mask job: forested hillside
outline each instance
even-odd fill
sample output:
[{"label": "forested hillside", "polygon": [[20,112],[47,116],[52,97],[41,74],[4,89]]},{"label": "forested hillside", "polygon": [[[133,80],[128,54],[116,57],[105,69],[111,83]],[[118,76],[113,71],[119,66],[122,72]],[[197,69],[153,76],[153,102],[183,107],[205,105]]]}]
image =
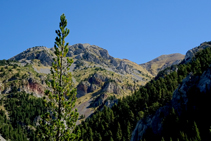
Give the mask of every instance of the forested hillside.
[{"label": "forested hillside", "polygon": [[[99,111],[76,128],[80,128],[81,132],[81,139],[86,140],[106,141],[111,140],[120,141],[124,141],[130,140],[132,132],[138,120],[143,119],[149,116],[154,114],[157,109],[169,103],[172,98],[172,95],[174,91],[186,76],[191,73],[196,76],[200,76],[206,69],[208,69],[211,63],[211,48],[207,48],[197,53],[195,57],[190,63],[178,65],[177,70],[162,78],[163,77],[158,78],[157,80],[153,80],[142,87],[132,95],[125,97],[118,101],[118,104],[112,107],[111,109],[104,107],[103,111]],[[204,106],[206,102],[200,99],[197,103],[197,111],[191,111],[191,115],[183,114],[178,117],[176,113],[172,109],[172,114],[165,119],[164,124],[164,128],[162,135],[153,135],[153,132],[147,131],[147,134],[144,135],[144,140],[151,140],[154,136],[153,140],[170,140],[170,136],[172,140],[201,140],[198,138],[205,139],[210,137],[209,131],[208,127],[210,122],[205,119],[204,116],[190,116],[201,114],[205,115],[207,120],[209,114],[203,111],[209,107]],[[189,91],[189,96],[191,97],[190,102],[191,104],[191,98],[196,100],[199,96],[201,94],[192,88]],[[208,100],[209,96],[202,98]],[[199,131],[206,131],[200,134]],[[171,120],[172,118],[177,120],[173,121]],[[202,126],[205,124],[208,126],[206,127]],[[201,120],[204,122],[197,123]],[[175,122],[181,123],[177,125]],[[189,125],[183,127],[182,125]],[[203,118],[203,120],[197,117]],[[172,126],[176,124],[176,127]],[[194,93],[190,92],[194,91]]]},{"label": "forested hillside", "polygon": [[0,100],[0,107],[4,106],[5,109],[1,109],[0,112],[0,132],[2,136],[6,139],[9,139],[17,141],[27,141],[27,138],[30,138],[30,140],[38,140],[38,138],[36,138],[35,132],[34,132],[36,128],[36,123],[35,119],[46,111],[43,100],[42,98],[37,98],[31,95],[32,94],[27,94],[23,92],[21,93],[20,93],[15,92],[8,95],[7,95]]}]

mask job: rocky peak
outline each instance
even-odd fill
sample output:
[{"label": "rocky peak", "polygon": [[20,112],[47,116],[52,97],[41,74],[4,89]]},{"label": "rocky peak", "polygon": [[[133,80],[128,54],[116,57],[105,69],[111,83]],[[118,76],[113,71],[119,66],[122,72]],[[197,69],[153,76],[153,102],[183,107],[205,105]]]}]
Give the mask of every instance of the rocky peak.
[{"label": "rocky peak", "polygon": [[201,45],[192,49],[188,50],[182,63],[187,63],[191,61],[192,59],[196,54],[198,52],[201,50],[202,50],[208,47],[211,47],[211,42],[205,42],[201,44],[199,44]]},{"label": "rocky peak", "polygon": [[49,48],[45,47],[33,47],[31,48],[30,48],[25,51],[24,51],[21,53],[9,59],[10,60],[14,60],[18,61],[22,63],[29,62],[30,60],[30,62],[35,59],[41,60],[40,61],[41,63],[46,66],[51,66],[53,61],[53,53]]},{"label": "rocky peak", "polygon": [[[91,64],[97,65],[101,67],[115,72],[123,75],[128,74],[139,73],[139,71],[131,65],[130,65],[129,61],[127,61],[115,58],[109,55],[108,51],[107,50],[97,46],[96,45],[84,44],[79,43],[68,47],[69,49],[67,56],[73,58],[77,67],[77,63],[81,65],[85,65],[87,66]],[[54,48],[40,47],[34,47],[28,49],[17,55],[9,59],[10,60],[15,60],[20,62],[24,64],[28,64],[26,63],[32,64],[34,59],[35,60],[39,60],[42,65],[47,66],[51,66],[53,61],[54,56],[55,58],[54,52]],[[149,73],[147,71],[140,66],[139,67],[140,69],[147,73]]]},{"label": "rocky peak", "polygon": [[78,98],[87,94],[88,93],[93,92],[101,87],[101,86],[104,82],[108,81],[109,78],[99,73],[96,73],[94,74],[85,80],[82,81],[78,84],[77,89],[77,96]]},{"label": "rocky peak", "polygon": [[122,88],[114,81],[115,82],[111,81],[109,83],[109,81],[105,83],[102,90],[104,92],[112,93],[117,94],[121,94],[122,92]]}]

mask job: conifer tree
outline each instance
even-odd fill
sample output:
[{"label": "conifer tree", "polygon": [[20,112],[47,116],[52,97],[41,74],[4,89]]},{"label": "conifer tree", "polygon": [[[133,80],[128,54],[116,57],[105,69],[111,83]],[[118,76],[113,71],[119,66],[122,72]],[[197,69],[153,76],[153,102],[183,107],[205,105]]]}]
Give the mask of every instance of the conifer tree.
[{"label": "conifer tree", "polygon": [[165,141],[166,140],[162,137],[161,141]]},{"label": "conifer tree", "polygon": [[117,141],[121,141],[122,137],[122,132],[121,127],[118,121],[117,133],[116,134],[116,139]]},{"label": "conifer tree", "polygon": [[114,141],[112,137],[112,135],[109,140],[110,141]]},{"label": "conifer tree", "polygon": [[129,120],[127,123],[127,127],[126,140],[130,140],[131,134],[131,126]]},{"label": "conifer tree", "polygon": [[45,140],[52,141],[71,140],[75,140],[80,135],[79,131],[73,134],[78,116],[77,109],[73,110],[76,100],[76,89],[73,89],[72,79],[71,72],[69,72],[69,68],[73,62],[73,60],[65,57],[68,52],[68,43],[65,44],[65,39],[69,33],[69,29],[66,28],[67,24],[66,16],[63,13],[60,17],[60,22],[59,26],[60,30],[56,30],[56,34],[58,35],[55,39],[55,44],[54,46],[56,58],[54,58],[54,63],[53,61],[51,69],[51,73],[53,80],[46,83],[50,86],[54,91],[46,90],[45,94],[48,96],[48,103],[44,96],[45,102],[46,107],[47,105],[48,112],[41,116],[42,120],[40,120],[40,128],[42,132],[37,133]]},{"label": "conifer tree", "polygon": [[196,135],[195,140],[197,141],[201,141],[201,139],[198,127],[197,126],[196,122],[194,122],[194,126]]}]

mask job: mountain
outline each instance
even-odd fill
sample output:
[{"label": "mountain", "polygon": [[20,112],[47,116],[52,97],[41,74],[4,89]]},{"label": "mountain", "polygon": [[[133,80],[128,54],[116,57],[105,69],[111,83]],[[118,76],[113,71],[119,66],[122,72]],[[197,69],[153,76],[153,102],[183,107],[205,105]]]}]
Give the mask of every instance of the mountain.
[{"label": "mountain", "polygon": [[[139,87],[146,84],[150,80],[154,77],[145,69],[141,66],[133,62],[126,59],[121,59],[115,58],[109,55],[108,51],[102,48],[95,45],[85,44],[76,44],[68,47],[69,51],[66,56],[75,60],[70,69],[72,73],[73,77],[73,81],[77,90],[77,107],[80,115],[85,115],[85,119],[86,118],[95,111],[97,107],[106,102],[106,99],[112,96],[119,98],[128,95],[132,93]],[[12,71],[6,76],[2,80],[3,84],[8,84],[7,86],[1,89],[1,93],[10,93],[16,87],[18,91],[25,91],[29,93],[32,93],[36,96],[42,96],[46,88],[45,80],[50,78],[50,68],[53,61],[54,56],[54,48],[49,48],[40,46],[30,48],[15,56],[9,59],[9,61],[15,61],[19,72],[21,76],[18,78],[15,76],[16,70]],[[15,78],[18,83],[16,84],[10,85],[10,83],[14,83]],[[24,73],[26,75],[26,79],[21,79]],[[18,85],[24,83],[20,81],[24,81],[25,85]]]},{"label": "mountain", "polygon": [[[103,82],[107,81],[110,79],[114,79],[115,82],[120,82],[121,77],[121,83],[127,79],[127,83],[132,85],[135,80],[137,85],[143,85],[152,78],[152,75],[146,70],[140,66],[128,60],[124,60],[115,58],[109,55],[107,50],[106,50],[94,45],[84,44],[76,44],[69,47],[69,51],[67,57],[74,59],[74,63],[69,70],[73,72],[73,80],[76,85],[78,89],[78,93],[77,97],[80,97],[90,92],[92,92],[99,88],[102,84],[96,85],[91,85],[90,80],[92,82],[91,77],[95,75],[95,78]],[[54,48],[38,47],[34,47],[29,49],[9,59],[11,61],[18,61],[19,66],[31,65],[34,70],[35,71],[40,74],[50,74],[50,67],[53,61],[54,55]],[[81,87],[86,83],[87,90]],[[102,79],[103,74],[107,76]]]},{"label": "mountain", "polygon": [[140,64],[140,66],[141,66],[151,73],[154,77],[155,76],[159,73],[158,72],[166,68],[172,66],[170,65],[175,65],[180,63],[184,58],[185,56],[181,54],[177,53],[173,54],[165,55],[162,55],[146,63]]},{"label": "mountain", "polygon": [[[77,99],[76,104],[80,117],[77,122],[78,126],[76,128],[81,130],[81,135],[80,140],[100,140],[104,141],[113,140],[156,140],[169,140],[169,138],[183,140],[183,137],[192,140],[196,138],[211,139],[208,132],[211,125],[209,121],[210,117],[206,112],[208,107],[210,88],[210,70],[209,66],[211,63],[211,42],[205,42],[199,46],[188,51],[185,56],[179,54],[163,55],[147,63],[139,65],[126,59],[121,59],[115,58],[109,55],[107,50],[94,45],[86,44],[76,44],[69,47],[69,52],[66,56],[75,60],[70,69],[72,73],[74,85],[77,89]],[[51,80],[50,69],[54,57],[54,49],[45,47],[33,47],[7,60],[0,60],[0,126],[1,135],[6,139],[13,139],[20,138],[36,140],[36,136],[33,131],[38,125],[39,116],[45,111],[45,107],[42,103],[42,97],[46,89],[49,89],[44,80]],[[10,135],[7,129],[13,133]],[[185,58],[181,61],[182,56]],[[175,127],[171,129],[171,125]],[[182,128],[184,124],[186,128]]]}]

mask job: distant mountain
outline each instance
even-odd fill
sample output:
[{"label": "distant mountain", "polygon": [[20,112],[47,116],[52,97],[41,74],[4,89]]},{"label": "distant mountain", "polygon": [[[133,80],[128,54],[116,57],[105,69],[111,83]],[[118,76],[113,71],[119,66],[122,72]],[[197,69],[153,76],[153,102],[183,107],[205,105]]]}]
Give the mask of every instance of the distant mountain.
[{"label": "distant mountain", "polygon": [[184,58],[186,56],[178,53],[174,53],[176,54],[162,55],[146,63],[140,64],[140,66],[141,66],[151,73],[154,77],[155,76],[157,75],[159,71],[164,70],[166,68],[172,66],[170,65],[174,65],[179,64]]}]

